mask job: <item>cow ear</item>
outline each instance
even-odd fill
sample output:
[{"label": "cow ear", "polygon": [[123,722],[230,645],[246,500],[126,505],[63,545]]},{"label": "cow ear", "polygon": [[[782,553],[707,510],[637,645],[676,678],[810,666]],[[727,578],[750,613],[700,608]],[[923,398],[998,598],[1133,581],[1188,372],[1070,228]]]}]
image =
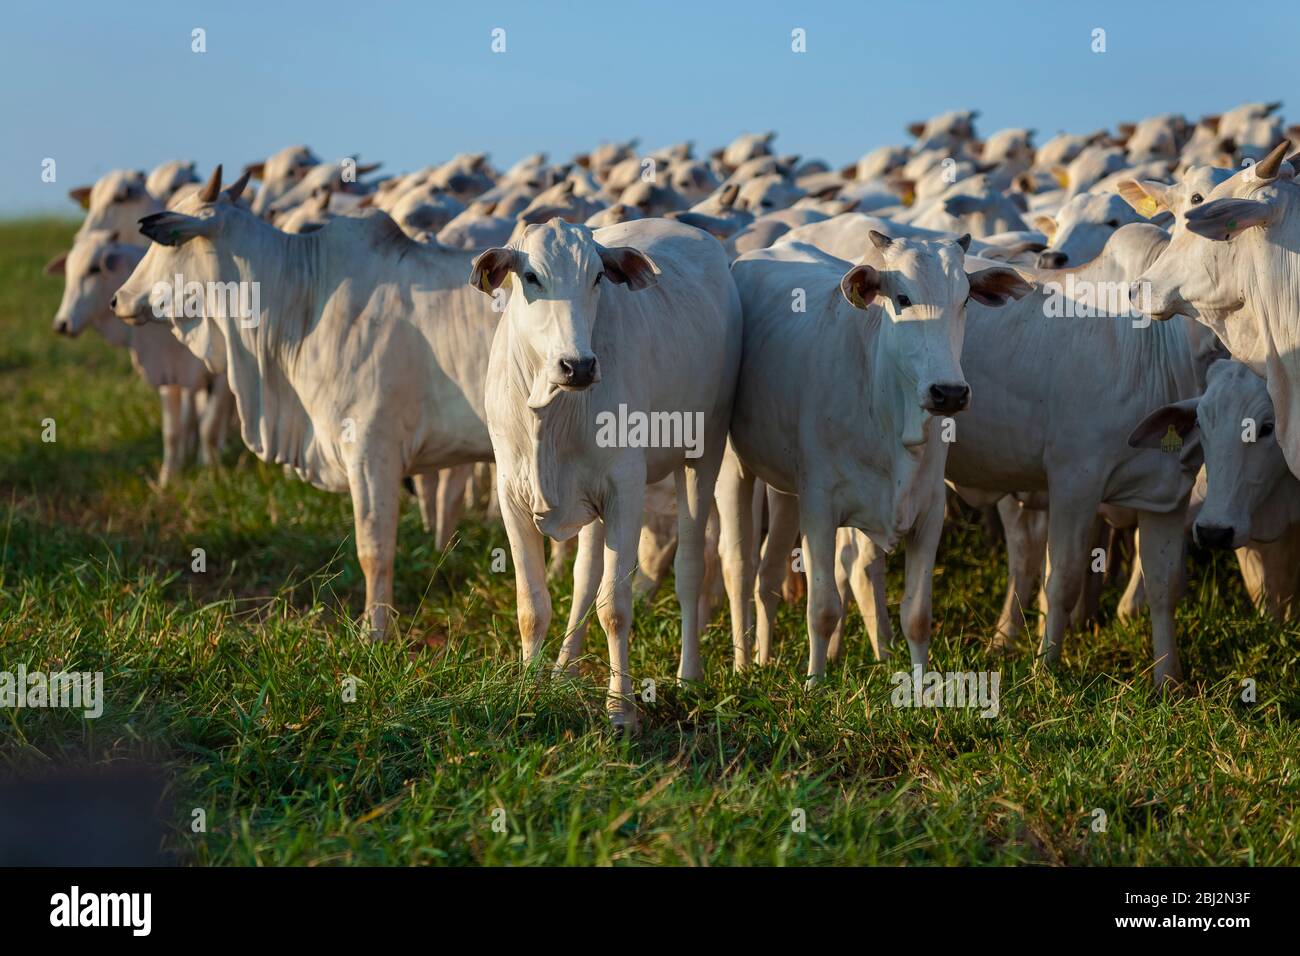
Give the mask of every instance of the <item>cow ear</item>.
[{"label": "cow ear", "polygon": [[685,211],[670,213],[668,217],[684,224],[703,230],[721,241],[724,241],[740,229],[741,224],[738,219],[726,219],[707,215],[702,213]]},{"label": "cow ear", "polygon": [[1187,212],[1185,218],[1189,231],[1216,241],[1225,241],[1253,226],[1266,225],[1273,219],[1275,207],[1268,203],[1255,200],[1232,198],[1224,198],[1212,201]]},{"label": "cow ear", "polygon": [[64,252],[52,259],[45,265],[43,270],[44,274],[49,276],[66,274],[66,262],[68,253]]},{"label": "cow ear", "polygon": [[503,284],[508,274],[517,268],[518,254],[515,249],[495,247],[486,250],[474,259],[469,284],[483,293],[490,295]]},{"label": "cow ear", "polygon": [[926,125],[925,121],[909,123],[906,128],[907,132],[915,138],[919,138],[924,132]]},{"label": "cow ear", "polygon": [[984,305],[996,307],[1001,306],[1011,299],[1018,300],[1033,290],[1034,286],[1013,269],[1001,267],[990,267],[967,275],[970,288],[970,298]]},{"label": "cow ear", "polygon": [[626,285],[630,290],[637,291],[647,288],[655,284],[662,273],[654,262],[645,253],[630,247],[600,247],[600,255],[606,276],[610,281]]},{"label": "cow ear", "polygon": [[1118,185],[1119,195],[1138,213],[1149,219],[1161,211],[1169,209],[1168,196],[1168,185],[1153,181],[1122,180]]},{"label": "cow ear", "polygon": [[1033,217],[1032,224],[1034,228],[1045,235],[1050,240],[1057,228],[1056,220],[1053,217],[1045,215],[1038,215]]},{"label": "cow ear", "polygon": [[721,205],[726,208],[732,207],[739,195],[740,187],[738,183],[730,183],[722,186],[719,196],[719,200]]},{"label": "cow ear", "polygon": [[977,211],[981,208],[982,204],[978,197],[967,195],[957,195],[946,200],[943,207],[945,212],[955,217],[961,217]]},{"label": "cow ear", "polygon": [[89,209],[89,206],[92,187],[86,186],[72,188],[69,191],[69,197],[84,209]]},{"label": "cow ear", "polygon": [[852,269],[842,277],[840,285],[841,292],[845,299],[857,309],[866,310],[880,291],[881,279],[879,272],[870,265],[862,264]]},{"label": "cow ear", "polygon": [[249,174],[251,178],[261,181],[264,177],[265,167],[265,161],[247,164],[244,171]]},{"label": "cow ear", "polygon": [[178,246],[197,236],[211,234],[215,222],[212,218],[202,219],[170,211],[166,211],[147,216],[139,220],[141,234],[153,241],[165,246]]},{"label": "cow ear", "polygon": [[1186,438],[1196,426],[1196,410],[1200,400],[1198,397],[1166,405],[1153,411],[1140,422],[1130,435],[1128,441],[1129,447],[1140,448],[1161,448],[1162,442],[1168,438],[1168,432],[1172,429],[1180,440]]}]

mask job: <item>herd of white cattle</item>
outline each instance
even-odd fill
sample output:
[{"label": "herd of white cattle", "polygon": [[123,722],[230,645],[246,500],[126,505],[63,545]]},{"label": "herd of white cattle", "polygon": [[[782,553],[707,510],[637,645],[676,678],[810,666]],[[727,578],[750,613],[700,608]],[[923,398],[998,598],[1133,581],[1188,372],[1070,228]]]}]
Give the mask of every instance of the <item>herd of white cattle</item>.
[{"label": "herd of white cattle", "polygon": [[449,543],[473,477],[493,473],[490,506],[509,534],[524,658],[537,659],[552,620],[544,539],[575,541],[573,603],[556,672],[575,668],[592,610],[609,638],[609,716],[624,729],[637,720],[627,656],[635,590],[652,590],[673,560],[681,617],[681,680],[701,679],[699,641],[721,583],[729,599],[735,668],[771,659],[775,607],[795,561],[806,574],[810,681],[838,654],[845,600],[858,601],[877,657],[887,658],[893,634],[884,593],[884,556],[903,542],[907,562],[900,620],[913,666],[928,666],[933,568],[951,492],[1001,518],[1010,580],[996,640],[1015,639],[1035,598],[1046,608],[1039,661],[1057,663],[1066,631],[1092,613],[1120,531],[1135,529],[1133,569],[1119,614],[1150,608],[1156,684],[1182,679],[1174,623],[1189,531],[1202,545],[1236,548],[1250,596],[1270,615],[1289,616],[1300,570],[1300,208],[1278,103],[1253,103],[1193,122],[1172,113],[1088,135],[1058,134],[1036,148],[1028,128],[978,137],[970,110],[912,125],[912,145],[878,148],[845,169],[774,152],[774,134],[745,135],[703,158],[688,143],[640,154],[635,142],[605,144],[564,164],[534,154],[500,173],[479,153],[376,182],[356,159],[325,163],[299,145],[251,166],[223,192],[220,167],[204,182],[190,163],[168,162],[150,173],[118,170],[71,194],[89,211],[71,250],[47,267],[67,282],[54,329],[73,336],[89,325],[122,347],[163,400],[163,483],[174,477],[196,445],[202,461],[215,464],[234,419],[249,450],[320,488],[351,494],[371,634],[390,635],[397,522],[404,479],[410,479],[439,548]]}]

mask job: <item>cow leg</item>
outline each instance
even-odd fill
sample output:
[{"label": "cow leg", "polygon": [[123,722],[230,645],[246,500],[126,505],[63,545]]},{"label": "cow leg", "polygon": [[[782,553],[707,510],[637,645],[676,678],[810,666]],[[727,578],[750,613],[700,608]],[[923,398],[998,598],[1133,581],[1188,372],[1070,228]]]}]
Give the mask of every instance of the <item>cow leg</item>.
[{"label": "cow leg", "polygon": [[183,466],[185,438],[183,411],[183,389],[176,385],[165,385],[159,387],[162,411],[163,453],[163,461],[158,480],[160,486],[164,487],[179,474]]},{"label": "cow leg", "polygon": [[648,600],[656,594],[666,578],[677,549],[676,517],[659,515],[648,512],[640,533],[638,548],[638,568],[634,585],[634,595]]},{"label": "cow leg", "polygon": [[1048,562],[1046,589],[1048,606],[1046,627],[1039,651],[1039,663],[1051,667],[1058,665],[1070,616],[1081,595],[1090,555],[1088,551],[1099,499],[1089,494],[1087,498],[1076,496],[1069,500],[1053,496],[1049,507]]},{"label": "cow leg", "polygon": [[743,468],[734,454],[728,451],[723,460],[716,490],[720,521],[719,550],[723,577],[730,608],[734,667],[737,672],[747,669],[751,660],[751,635],[754,625],[753,603],[755,566],[754,554],[755,522],[753,517],[755,476]]},{"label": "cow leg", "polygon": [[354,514],[357,554],[366,582],[366,611],[372,640],[383,641],[392,636],[391,629],[394,566],[400,495],[400,473],[396,467],[382,467],[385,463],[393,460],[386,453],[363,450],[349,477]]},{"label": "cow leg", "polygon": [[768,533],[757,572],[756,591],[756,660],[759,665],[768,664],[771,659],[774,622],[778,602],[781,598],[781,588],[791,561],[792,551],[799,536],[799,502],[797,497],[777,492],[769,488],[769,518]]},{"label": "cow leg", "polygon": [[1025,613],[1041,586],[1043,564],[1047,543],[1047,513],[1024,506],[1009,495],[997,501],[997,509],[1004,531],[1008,569],[1008,587],[1002,610],[996,625],[993,646],[997,648],[1011,648],[1027,624]]},{"label": "cow leg", "polygon": [[445,550],[454,535],[464,508],[464,496],[465,488],[473,474],[473,464],[467,464],[441,470],[437,475],[434,543],[437,550]]},{"label": "cow leg", "polygon": [[594,605],[601,582],[603,564],[604,526],[600,519],[595,519],[579,531],[573,581],[573,597],[564,640],[554,668],[554,675],[559,676],[566,673],[572,676],[577,675],[577,661],[581,657],[591,610]]},{"label": "cow leg", "polygon": [[510,545],[516,580],[516,596],[517,616],[521,639],[522,658],[527,664],[536,661],[541,653],[551,617],[552,607],[547,582],[543,535],[538,531],[528,508],[513,500],[506,489],[500,486],[503,479],[498,471],[498,493],[502,506],[502,518]]},{"label": "cow leg", "polygon": [[933,571],[944,520],[946,496],[940,495],[934,503],[920,515],[905,539],[905,552],[904,595],[900,611],[901,623],[908,645],[912,666],[927,668],[932,628],[932,601]]},{"label": "cow leg", "polygon": [[1140,535],[1135,535],[1131,561],[1131,569],[1125,590],[1119,601],[1117,609],[1117,618],[1122,621],[1136,620],[1146,600],[1140,555]]},{"label": "cow leg", "polygon": [[705,541],[723,449],[720,445],[699,459],[688,462],[674,473],[677,501],[678,543],[674,565],[675,588],[680,607],[682,626],[682,645],[678,679],[682,681],[697,681],[703,676],[700,658],[700,634],[704,624],[701,610],[705,564]]},{"label": "cow leg", "polygon": [[434,534],[437,527],[436,503],[439,480],[439,472],[426,473],[411,476],[416,495],[424,532]]},{"label": "cow leg", "polygon": [[827,649],[827,660],[831,662],[838,660],[842,652],[843,636],[847,616],[850,593],[849,580],[852,568],[857,556],[856,542],[853,538],[853,528],[842,527],[838,529],[836,534],[834,575],[836,589],[843,611],[830,637]]},{"label": "cow leg", "polygon": [[830,637],[843,616],[843,607],[835,583],[835,552],[836,527],[833,519],[819,508],[811,512],[804,506],[816,492],[808,492],[799,498],[799,521],[804,531],[803,552],[805,569],[808,576],[807,597],[807,628],[809,643],[808,687],[824,677]]},{"label": "cow leg", "polygon": [[[1109,527],[1099,514],[1094,518],[1087,560],[1088,571],[1084,578],[1084,583],[1079,600],[1071,614],[1070,623],[1071,630],[1083,628],[1095,622],[1099,612],[1101,594],[1109,570],[1112,554],[1108,546],[1110,542]],[[1097,548],[1103,548],[1103,570],[1099,572],[1093,570],[1094,553]]]},{"label": "cow leg", "polygon": [[1184,510],[1180,508],[1165,514],[1139,512],[1139,550],[1148,606],[1151,617],[1154,660],[1154,679],[1157,687],[1182,680],[1182,671],[1175,631],[1174,611],[1182,589],[1182,569],[1184,562]]},{"label": "cow leg", "polygon": [[610,660],[610,670],[607,709],[614,730],[624,732],[635,732],[637,720],[629,664],[629,639],[632,616],[632,578],[635,572],[636,552],[644,505],[644,465],[639,465],[640,483],[633,476],[623,480],[607,498],[604,516],[605,534],[604,567],[597,599],[597,616],[606,633]]},{"label": "cow leg", "polygon": [[224,376],[216,376],[211,385],[211,390],[205,400],[199,423],[200,453],[200,461],[204,466],[219,467],[234,404],[234,396],[228,387]]},{"label": "cow leg", "polygon": [[557,581],[564,575],[566,561],[574,552],[577,546],[577,541],[576,537],[561,541],[551,540],[550,549],[550,558],[546,565],[546,576],[549,581]]},{"label": "cow leg", "polygon": [[886,555],[862,532],[856,529],[851,532],[857,540],[857,553],[850,572],[849,584],[864,620],[876,659],[883,662],[889,659],[894,636],[888,608],[885,586],[886,570]]}]

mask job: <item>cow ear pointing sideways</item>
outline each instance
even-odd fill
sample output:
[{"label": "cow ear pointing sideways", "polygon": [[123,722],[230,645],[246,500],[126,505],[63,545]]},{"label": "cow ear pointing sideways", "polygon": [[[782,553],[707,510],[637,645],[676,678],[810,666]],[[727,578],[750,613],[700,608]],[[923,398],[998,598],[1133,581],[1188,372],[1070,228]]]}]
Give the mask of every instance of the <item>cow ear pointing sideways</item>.
[{"label": "cow ear pointing sideways", "polygon": [[1274,214],[1274,208],[1270,203],[1246,199],[1224,198],[1209,202],[1186,213],[1185,217],[1188,231],[1216,241],[1225,241],[1253,226],[1264,225],[1270,222]]},{"label": "cow ear pointing sideways", "polygon": [[1137,425],[1128,440],[1129,447],[1159,448],[1171,429],[1181,439],[1185,439],[1196,426],[1197,420],[1196,413],[1200,398],[1194,398],[1163,406],[1153,411]]},{"label": "cow ear pointing sideways", "polygon": [[631,291],[639,291],[656,284],[658,278],[662,273],[652,259],[639,250],[629,247],[600,247],[600,255],[606,278],[610,281],[626,285]]},{"label": "cow ear pointing sideways", "polygon": [[516,251],[508,248],[497,247],[486,250],[473,260],[469,285],[490,296],[503,284],[507,276],[516,266]]},{"label": "cow ear pointing sideways", "polygon": [[984,305],[995,307],[1001,306],[1011,299],[1018,300],[1033,289],[1033,285],[1027,281],[1015,270],[1002,267],[991,267],[967,275],[970,288],[970,298]]},{"label": "cow ear pointing sideways", "polygon": [[848,302],[856,308],[866,310],[880,291],[881,279],[878,271],[869,265],[862,264],[855,267],[843,276],[840,285],[841,293]]}]

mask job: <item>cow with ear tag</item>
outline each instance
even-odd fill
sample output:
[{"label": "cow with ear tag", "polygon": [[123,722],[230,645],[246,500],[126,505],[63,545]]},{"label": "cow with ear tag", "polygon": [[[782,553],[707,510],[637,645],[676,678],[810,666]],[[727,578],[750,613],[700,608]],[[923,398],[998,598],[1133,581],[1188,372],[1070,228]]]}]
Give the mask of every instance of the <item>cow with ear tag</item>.
[{"label": "cow with ear tag", "polygon": [[1204,547],[1235,549],[1247,590],[1255,604],[1279,621],[1290,618],[1297,609],[1295,600],[1300,593],[1300,480],[1290,473],[1277,440],[1274,411],[1264,380],[1237,361],[1223,360],[1211,364],[1204,395],[1157,408],[1134,430],[1130,443],[1146,447],[1159,447],[1172,433],[1185,442],[1198,434],[1206,465],[1197,486],[1200,501],[1192,503],[1196,513],[1191,529],[1195,540]]},{"label": "cow with ear tag", "polygon": [[1177,219],[1171,231],[1169,249],[1133,284],[1136,291],[1146,293],[1151,318],[1162,321],[1177,315],[1191,316],[1214,331],[1237,359],[1265,378],[1275,410],[1278,439],[1292,473],[1300,475],[1300,344],[1296,304],[1300,299],[1300,188],[1293,180],[1297,157],[1284,161],[1291,144],[1284,140],[1262,160],[1237,172],[1208,192],[1202,201]]},{"label": "cow with ear tag", "polygon": [[[608,710],[615,728],[633,730],[637,722],[628,663],[633,581],[647,483],[675,476],[679,537],[674,571],[683,624],[680,680],[700,678],[698,613],[705,531],[727,433],[741,344],[740,304],[721,245],[700,230],[663,219],[638,220],[595,230],[554,219],[525,229],[514,246],[486,250],[475,261],[470,284],[490,296],[507,287],[510,297],[493,342],[486,388],[487,419],[497,463],[498,495],[516,570],[518,618],[525,660],[537,659],[551,618],[542,536],[563,540],[579,534],[573,601],[575,619],[595,603],[596,616],[607,635],[610,658]],[[556,669],[565,671],[580,653],[581,633],[573,617]]]},{"label": "cow with ear tag", "polygon": [[858,528],[885,552],[906,541],[907,562],[902,621],[913,664],[927,664],[931,625],[931,573],[945,513],[944,466],[948,445],[941,433],[948,418],[962,412],[972,400],[960,359],[968,298],[996,306],[1028,292],[1031,286],[1012,269],[995,267],[967,273],[964,262],[970,236],[952,240],[893,239],[873,230],[863,258],[855,265],[798,242],[745,253],[732,267],[744,308],[744,348],[732,420],[731,443],[718,494],[722,523],[721,552],[733,623],[733,651],[738,669],[748,663],[753,582],[751,506],[754,480],[764,480],[772,492],[769,531],[758,583],[757,657],[760,664],[770,661],[775,602],[799,528],[804,531],[808,593],[809,681],[824,674],[829,640],[842,615],[835,574],[837,528]]}]

